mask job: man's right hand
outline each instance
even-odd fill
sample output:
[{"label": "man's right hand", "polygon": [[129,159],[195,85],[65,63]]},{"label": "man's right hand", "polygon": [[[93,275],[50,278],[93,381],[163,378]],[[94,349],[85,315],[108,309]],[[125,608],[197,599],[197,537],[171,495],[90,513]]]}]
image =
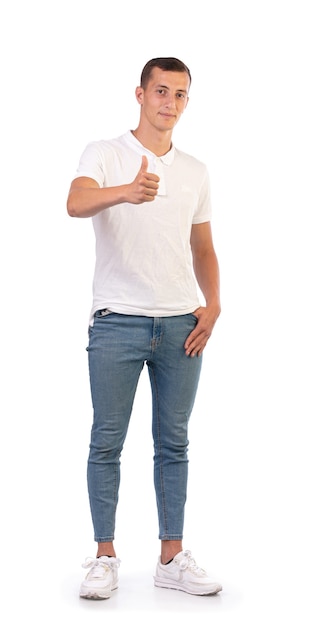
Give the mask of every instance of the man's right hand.
[{"label": "man's right hand", "polygon": [[134,204],[140,204],[144,202],[149,202],[154,200],[157,194],[159,186],[159,178],[156,174],[147,172],[148,164],[147,156],[143,155],[140,169],[134,181],[129,185],[128,196],[128,201]]}]

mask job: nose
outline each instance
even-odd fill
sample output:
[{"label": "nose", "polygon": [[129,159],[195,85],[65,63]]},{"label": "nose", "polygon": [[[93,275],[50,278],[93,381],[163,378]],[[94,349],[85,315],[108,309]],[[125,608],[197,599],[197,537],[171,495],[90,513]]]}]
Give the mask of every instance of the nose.
[{"label": "nose", "polygon": [[167,107],[170,109],[176,109],[176,99],[177,97],[172,94],[169,94],[165,103],[166,107]]}]

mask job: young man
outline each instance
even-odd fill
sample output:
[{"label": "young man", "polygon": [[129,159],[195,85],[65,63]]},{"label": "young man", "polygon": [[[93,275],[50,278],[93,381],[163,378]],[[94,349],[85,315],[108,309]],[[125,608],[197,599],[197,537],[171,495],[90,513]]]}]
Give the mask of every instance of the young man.
[{"label": "young man", "polygon": [[[96,559],[88,559],[83,567],[91,568],[81,586],[80,595],[86,598],[108,598],[118,585],[118,561],[113,543],[120,476],[120,457],[126,436],[139,376],[145,363],[148,367],[153,399],[152,427],[154,447],[154,476],[161,550],[154,579],[157,586],[177,589],[199,595],[213,594],[221,591],[221,585],[212,581],[203,569],[199,568],[188,550],[184,551],[182,545],[187,482],[187,428],[195,397],[202,363],[202,354],[220,312],[218,264],[211,233],[209,180],[205,165],[173,147],[172,132],[187,105],[191,78],[190,71],[184,63],[174,58],[157,58],[148,62],[142,71],[140,86],[136,88],[136,97],[141,109],[138,127],[116,139],[89,143],[81,157],[76,177],[71,184],[67,205],[69,215],[75,217],[92,217],[96,240],[96,262],[93,286],[93,301],[90,318],[88,351],[91,392],[94,413],[88,462],[88,489],[95,540],[98,545]],[[197,282],[205,300],[204,305],[199,302]]]}]

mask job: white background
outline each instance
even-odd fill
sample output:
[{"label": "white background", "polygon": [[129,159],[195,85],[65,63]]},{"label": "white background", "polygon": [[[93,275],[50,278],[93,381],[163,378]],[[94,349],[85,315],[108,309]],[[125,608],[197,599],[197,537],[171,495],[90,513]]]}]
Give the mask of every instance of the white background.
[{"label": "white background", "polygon": [[[39,616],[47,625],[65,618],[81,623],[132,613],[145,623],[179,615],[186,622],[198,618],[218,624],[260,625],[286,623],[316,624],[316,449],[314,429],[316,418],[316,107],[316,21],[313,1],[199,0],[192,2],[98,1],[28,2],[14,1],[2,5],[0,19],[1,73],[1,375],[1,553],[2,559],[1,608],[8,624]],[[190,478],[184,545],[225,586],[220,598],[193,598],[180,593],[154,589],[152,580],[159,547],[152,478],[151,405],[146,370],[141,379],[122,462],[122,475],[116,545],[121,564],[122,594],[104,603],[86,603],[77,599],[84,557],[95,554],[86,490],[86,462],[91,419],[86,350],[94,251],[91,221],[70,219],[66,213],[66,197],[82,150],[90,140],[113,137],[137,126],[139,110],[133,93],[145,62],[155,56],[178,56],[190,67],[193,78],[189,105],[174,134],[174,144],[208,163],[212,184],[213,232],[221,270],[222,313],[207,348],[201,384],[190,427]]]}]

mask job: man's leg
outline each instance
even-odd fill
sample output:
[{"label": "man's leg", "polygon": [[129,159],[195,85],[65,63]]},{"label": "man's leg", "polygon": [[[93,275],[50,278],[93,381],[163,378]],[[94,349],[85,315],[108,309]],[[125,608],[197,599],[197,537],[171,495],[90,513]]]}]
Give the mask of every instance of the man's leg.
[{"label": "man's leg", "polygon": [[161,555],[158,561],[154,578],[154,584],[159,587],[175,589],[196,595],[213,595],[221,591],[222,586],[207,574],[205,570],[198,566],[190,550],[183,550],[182,544],[187,483],[187,474],[188,464],[187,455],[188,439],[187,434],[189,418],[193,407],[200,375],[202,357],[186,357],[184,349],[185,339],[195,326],[196,318],[192,315],[163,319],[161,323],[161,332],[157,338],[151,359],[148,363],[153,393],[153,434],[155,454],[154,459],[154,473],[159,521],[159,534],[161,541]]},{"label": "man's leg", "polygon": [[131,333],[131,325],[128,316],[113,314],[103,316],[97,314],[90,332],[88,351],[89,357],[89,369],[94,416],[91,436],[87,475],[88,479],[88,489],[95,540],[98,544],[98,555],[116,556],[113,546],[115,527],[115,520],[120,480],[120,457],[126,436],[137,384],[144,361],[139,357],[140,351],[135,344],[139,342],[135,333]]},{"label": "man's leg", "polygon": [[197,323],[195,316],[189,315],[160,318],[161,328],[157,335],[157,339],[152,356],[148,363],[153,399],[154,480],[157,501],[159,524],[159,537],[162,543],[162,562],[164,563],[173,558],[182,548],[184,513],[187,491],[188,465],[187,451],[188,445],[188,422],[194,403],[201,369],[202,357],[189,357],[185,355],[184,342]]}]

